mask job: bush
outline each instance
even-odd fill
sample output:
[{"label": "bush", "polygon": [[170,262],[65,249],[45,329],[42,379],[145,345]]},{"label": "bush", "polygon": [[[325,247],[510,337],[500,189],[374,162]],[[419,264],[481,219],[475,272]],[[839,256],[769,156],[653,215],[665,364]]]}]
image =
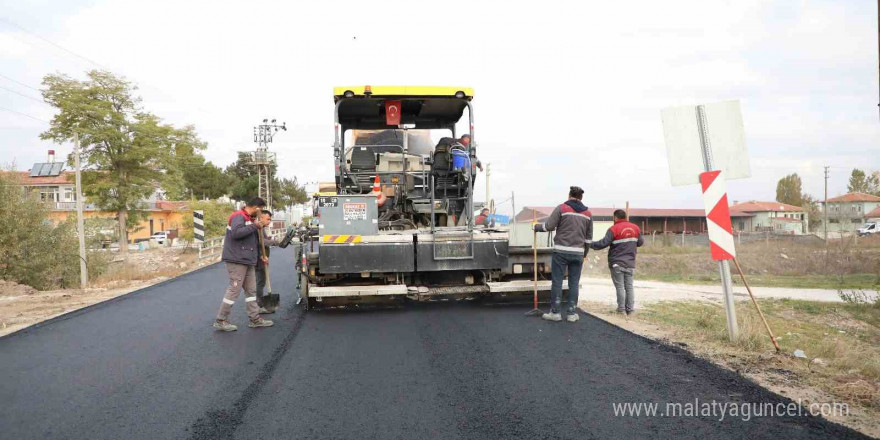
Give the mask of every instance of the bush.
[{"label": "bush", "polygon": [[[47,207],[37,199],[28,195],[19,184],[16,176],[10,173],[0,173],[0,225],[0,278],[31,286],[43,290],[58,287],[77,287],[79,283],[79,257],[75,226],[75,220],[66,221],[56,226],[49,220]],[[101,271],[101,262],[107,260],[98,258],[88,263],[97,271]]]},{"label": "bush", "polygon": [[[231,203],[226,203],[214,201],[198,201],[188,204],[193,211],[200,210],[204,212],[205,230],[205,239],[221,237],[225,235],[227,225],[227,221],[231,213],[235,211],[235,206]],[[187,215],[184,219],[179,235],[184,240],[190,242],[193,240],[193,219],[192,215]]]}]

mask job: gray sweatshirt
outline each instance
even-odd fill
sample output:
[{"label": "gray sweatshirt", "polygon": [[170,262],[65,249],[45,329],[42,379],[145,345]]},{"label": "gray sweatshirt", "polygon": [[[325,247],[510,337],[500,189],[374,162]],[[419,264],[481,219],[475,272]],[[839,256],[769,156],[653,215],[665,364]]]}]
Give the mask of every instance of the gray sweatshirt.
[{"label": "gray sweatshirt", "polygon": [[560,252],[569,254],[586,255],[589,249],[589,245],[592,241],[592,235],[593,225],[589,209],[578,200],[570,200],[556,207],[545,223],[535,225],[535,231],[544,232],[556,231],[554,242],[554,252]]}]

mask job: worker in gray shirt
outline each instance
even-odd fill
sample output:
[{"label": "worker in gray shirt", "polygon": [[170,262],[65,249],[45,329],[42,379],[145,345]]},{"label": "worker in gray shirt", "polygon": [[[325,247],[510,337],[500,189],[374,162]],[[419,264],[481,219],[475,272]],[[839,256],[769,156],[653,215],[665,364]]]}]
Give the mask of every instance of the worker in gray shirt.
[{"label": "worker in gray shirt", "polygon": [[546,232],[555,231],[552,261],[551,311],[542,315],[543,319],[551,321],[562,321],[561,311],[562,283],[567,270],[569,291],[565,313],[567,322],[578,322],[577,306],[579,293],[579,283],[583,263],[591,242],[593,226],[590,211],[581,201],[585,190],[576,186],[571,186],[569,193],[569,200],[556,207],[545,223],[534,225],[535,232]]}]

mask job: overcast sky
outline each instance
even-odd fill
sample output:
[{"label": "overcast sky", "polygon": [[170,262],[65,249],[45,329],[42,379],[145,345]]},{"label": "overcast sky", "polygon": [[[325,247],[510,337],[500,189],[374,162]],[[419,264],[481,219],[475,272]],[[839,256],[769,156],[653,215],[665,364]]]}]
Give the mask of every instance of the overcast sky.
[{"label": "overcast sky", "polygon": [[[482,162],[492,162],[492,195],[498,200],[515,190],[517,205],[554,204],[563,200],[571,183],[585,187],[588,206],[621,206],[628,200],[636,207],[701,207],[699,186],[671,187],[659,111],[668,106],[740,99],[753,176],[728,183],[731,200],[773,200],[777,179],[794,171],[802,176],[807,193],[822,195],[822,165],[832,165],[829,194],[843,193],[851,168],[880,169],[880,118],[878,114],[877,4],[871,1],[786,1],[562,2],[455,1],[439,2],[323,2],[99,1],[0,0],[0,108],[0,152],[0,164],[15,161],[21,170],[42,159],[53,146],[37,137],[48,125],[10,110],[48,121],[54,110],[36,100],[43,75],[58,72],[81,78],[88,69],[106,68],[138,84],[145,109],[176,125],[194,124],[209,147],[204,156],[222,167],[235,159],[235,151],[252,149],[252,127],[265,117],[286,121],[290,131],[278,135],[271,148],[277,152],[281,174],[304,182],[332,180],[332,86],[354,84],[462,85],[475,88],[476,137]],[[67,155],[70,145],[53,147]],[[481,177],[476,199],[484,195]]]}]

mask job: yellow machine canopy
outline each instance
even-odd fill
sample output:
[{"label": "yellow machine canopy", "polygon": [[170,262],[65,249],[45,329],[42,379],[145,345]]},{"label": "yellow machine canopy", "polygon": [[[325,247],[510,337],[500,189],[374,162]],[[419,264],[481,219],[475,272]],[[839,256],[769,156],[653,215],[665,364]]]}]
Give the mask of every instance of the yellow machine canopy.
[{"label": "yellow machine canopy", "polygon": [[338,103],[338,119],[344,130],[353,129],[373,130],[398,128],[402,125],[415,125],[415,129],[430,129],[449,128],[459,121],[473,96],[473,89],[465,87],[404,86],[347,86],[334,88],[334,101]]}]

